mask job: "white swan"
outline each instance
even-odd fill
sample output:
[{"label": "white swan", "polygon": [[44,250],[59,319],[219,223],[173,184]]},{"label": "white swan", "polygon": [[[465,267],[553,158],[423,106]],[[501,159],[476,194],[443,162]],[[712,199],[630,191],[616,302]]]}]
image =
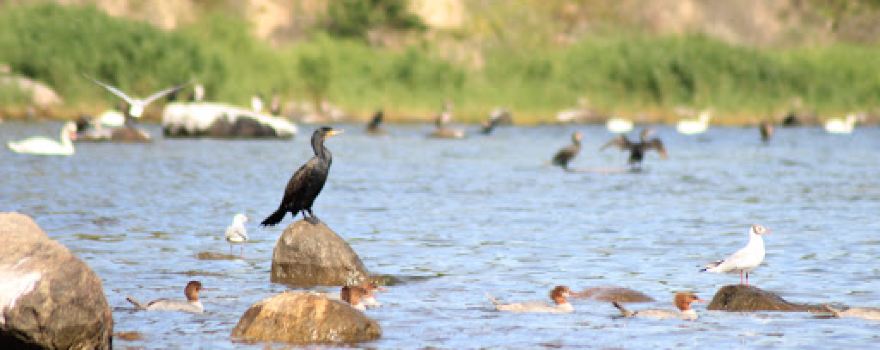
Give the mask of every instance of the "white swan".
[{"label": "white swan", "polygon": [[704,133],[709,127],[710,120],[711,118],[711,114],[709,110],[703,110],[699,115],[697,119],[686,119],[680,120],[677,124],[677,131],[682,134],[688,135]]},{"label": "white swan", "polygon": [[845,119],[837,118],[833,118],[825,121],[824,125],[825,129],[828,133],[837,134],[850,134],[854,130],[855,124],[858,118],[855,114],[848,114]]},{"label": "white swan", "polygon": [[15,142],[8,142],[7,145],[13,152],[22,154],[45,155],[59,155],[68,156],[74,154],[74,148],[72,140],[76,138],[76,124],[72,122],[68,122],[62,128],[60,134],[60,142],[55,140],[44,137],[33,137],[23,140]]},{"label": "white swan", "polygon": [[606,128],[611,132],[620,134],[629,132],[633,129],[634,125],[632,121],[621,117],[610,117],[606,122]]},{"label": "white swan", "polygon": [[134,118],[140,118],[144,111],[146,106],[158,99],[177,91],[183,88],[187,84],[183,84],[172,87],[156,92],[144,99],[134,98],[126,94],[117,88],[86,76],[86,78],[103,87],[129,104],[129,114]]}]

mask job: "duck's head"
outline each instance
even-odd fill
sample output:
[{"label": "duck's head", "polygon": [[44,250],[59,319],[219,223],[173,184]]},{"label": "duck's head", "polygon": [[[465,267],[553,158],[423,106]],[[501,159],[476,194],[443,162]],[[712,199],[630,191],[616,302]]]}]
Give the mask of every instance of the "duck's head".
[{"label": "duck's head", "polygon": [[198,281],[190,281],[186,286],[184,292],[185,296],[186,296],[188,301],[193,302],[199,300],[199,293],[202,289],[202,284]]},{"label": "duck's head", "polygon": [[681,311],[685,311],[690,309],[692,302],[704,302],[697,295],[692,292],[679,292],[674,295],[674,303],[677,308]]},{"label": "duck's head", "polygon": [[561,285],[558,285],[551,290],[550,294],[550,298],[558,305],[568,303],[567,298],[571,296],[571,291],[569,287]]}]

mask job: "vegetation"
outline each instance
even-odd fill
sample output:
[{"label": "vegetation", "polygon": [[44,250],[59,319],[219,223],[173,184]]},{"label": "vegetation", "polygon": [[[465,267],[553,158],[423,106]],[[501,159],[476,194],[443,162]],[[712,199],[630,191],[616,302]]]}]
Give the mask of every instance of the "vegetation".
[{"label": "vegetation", "polygon": [[[472,121],[482,118],[493,106],[504,105],[516,112],[519,121],[550,121],[557,110],[574,106],[579,97],[588,97],[593,107],[606,112],[667,114],[677,106],[712,107],[723,114],[764,116],[785,111],[796,97],[804,101],[805,107],[829,114],[880,107],[880,47],[837,44],[825,47],[782,49],[763,49],[734,46],[702,36],[660,37],[629,33],[587,38],[568,46],[541,44],[516,49],[501,45],[482,49],[482,67],[442,58],[439,49],[424,41],[397,50],[371,46],[363,38],[366,29],[381,25],[419,26],[398,15],[376,19],[367,11],[369,19],[353,18],[357,2],[341,1],[328,8],[328,15],[338,21],[327,33],[315,32],[310,39],[289,47],[273,48],[251,37],[246,21],[216,12],[178,30],[165,32],[143,23],[109,17],[95,8],[42,4],[5,8],[0,15],[0,62],[7,62],[15,72],[49,83],[73,106],[110,105],[114,98],[82,77],[84,73],[137,94],[146,94],[157,89],[193,79],[205,84],[209,98],[243,104],[254,94],[276,91],[287,97],[310,101],[325,98],[361,116],[381,106],[393,116],[427,116],[435,113],[446,99],[455,103],[458,119]],[[397,6],[402,1],[377,1],[385,6]]]}]

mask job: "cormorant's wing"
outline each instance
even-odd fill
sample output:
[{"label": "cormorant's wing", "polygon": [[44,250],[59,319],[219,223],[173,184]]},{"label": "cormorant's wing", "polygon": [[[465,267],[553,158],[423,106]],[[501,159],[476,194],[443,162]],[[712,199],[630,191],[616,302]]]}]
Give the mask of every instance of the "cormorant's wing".
[{"label": "cormorant's wing", "polygon": [[115,95],[121,98],[130,104],[133,104],[134,99],[130,97],[126,94],[117,88],[105,83],[99,81],[88,76],[83,75],[88,79],[97,84],[103,87]]},{"label": "cormorant's wing", "polygon": [[662,158],[667,158],[667,153],[665,149],[665,147],[663,143],[660,139],[655,138],[655,139],[650,140],[647,145],[647,149],[654,149],[659,153]]},{"label": "cormorant's wing", "polygon": [[190,83],[188,82],[183,84],[182,84],[165,89],[157,92],[144,99],[144,105],[147,105],[154,101],[171,93],[178,91]]},{"label": "cormorant's wing", "polygon": [[301,195],[303,190],[307,185],[310,178],[310,174],[313,170],[317,161],[317,158],[312,158],[298,169],[290,179],[286,187],[282,201],[285,205],[293,201],[299,195]]},{"label": "cormorant's wing", "polygon": [[613,145],[621,150],[628,150],[631,148],[632,144],[625,135],[619,135],[608,142],[599,149],[602,150]]}]

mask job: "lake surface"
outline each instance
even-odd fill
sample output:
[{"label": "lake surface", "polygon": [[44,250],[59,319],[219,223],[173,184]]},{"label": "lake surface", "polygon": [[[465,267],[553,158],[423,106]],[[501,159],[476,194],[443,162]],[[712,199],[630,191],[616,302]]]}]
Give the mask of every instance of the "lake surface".
[{"label": "lake surface", "polygon": [[[391,137],[369,137],[356,125],[340,125],[348,132],[326,142],[334,157],[330,178],[315,206],[315,213],[348,241],[373,273],[396,275],[408,281],[378,295],[384,307],[366,312],[383,328],[383,338],[360,346],[376,348],[541,348],[866,348],[880,343],[880,323],[854,319],[816,319],[806,313],[730,313],[706,311],[704,303],[695,306],[701,317],[697,322],[611,319],[617,310],[605,303],[574,301],[575,313],[563,315],[506,314],[493,311],[484,294],[488,292],[505,301],[545,299],[552,286],[563,283],[576,290],[597,285],[620,285],[643,291],[659,300],[655,305],[633,304],[632,309],[654,306],[670,308],[673,291],[691,290],[708,300],[720,286],[739,282],[738,276],[698,273],[698,266],[725,256],[745,244],[750,223],[760,223],[774,230],[766,239],[766,263],[752,275],[752,283],[800,303],[838,302],[858,306],[880,306],[880,128],[859,128],[850,136],[832,136],[817,128],[779,129],[769,145],[761,145],[756,128],[712,128],[704,136],[686,137],[665,126],[656,127],[671,156],[665,161],[650,152],[642,174],[567,173],[546,164],[558,148],[568,144],[571,131],[584,131],[584,150],[572,165],[579,168],[623,167],[626,153],[598,148],[612,136],[600,126],[505,127],[488,137],[472,133],[467,140],[426,140],[430,126],[390,126]],[[168,140],[155,125],[149,129],[158,137],[154,144],[78,144],[73,158],[19,156],[4,148],[0,153],[0,211],[18,211],[32,216],[48,234],[70,248],[99,274],[114,312],[115,331],[141,331],[144,341],[115,341],[117,347],[227,349],[264,347],[231,342],[229,335],[242,313],[254,302],[288,289],[268,281],[272,249],[284,227],[260,228],[256,224],[275,209],[290,175],[312,154],[307,141],[315,126],[303,126],[297,139],[281,141]],[[142,300],[164,297],[181,298],[185,282],[198,278],[206,288],[201,297],[208,311],[202,315],[134,312],[124,298],[128,294]],[[251,216],[244,260],[198,260],[199,251],[229,252],[222,233],[238,211]],[[0,123],[0,142],[41,134],[57,137],[60,124]]]}]

